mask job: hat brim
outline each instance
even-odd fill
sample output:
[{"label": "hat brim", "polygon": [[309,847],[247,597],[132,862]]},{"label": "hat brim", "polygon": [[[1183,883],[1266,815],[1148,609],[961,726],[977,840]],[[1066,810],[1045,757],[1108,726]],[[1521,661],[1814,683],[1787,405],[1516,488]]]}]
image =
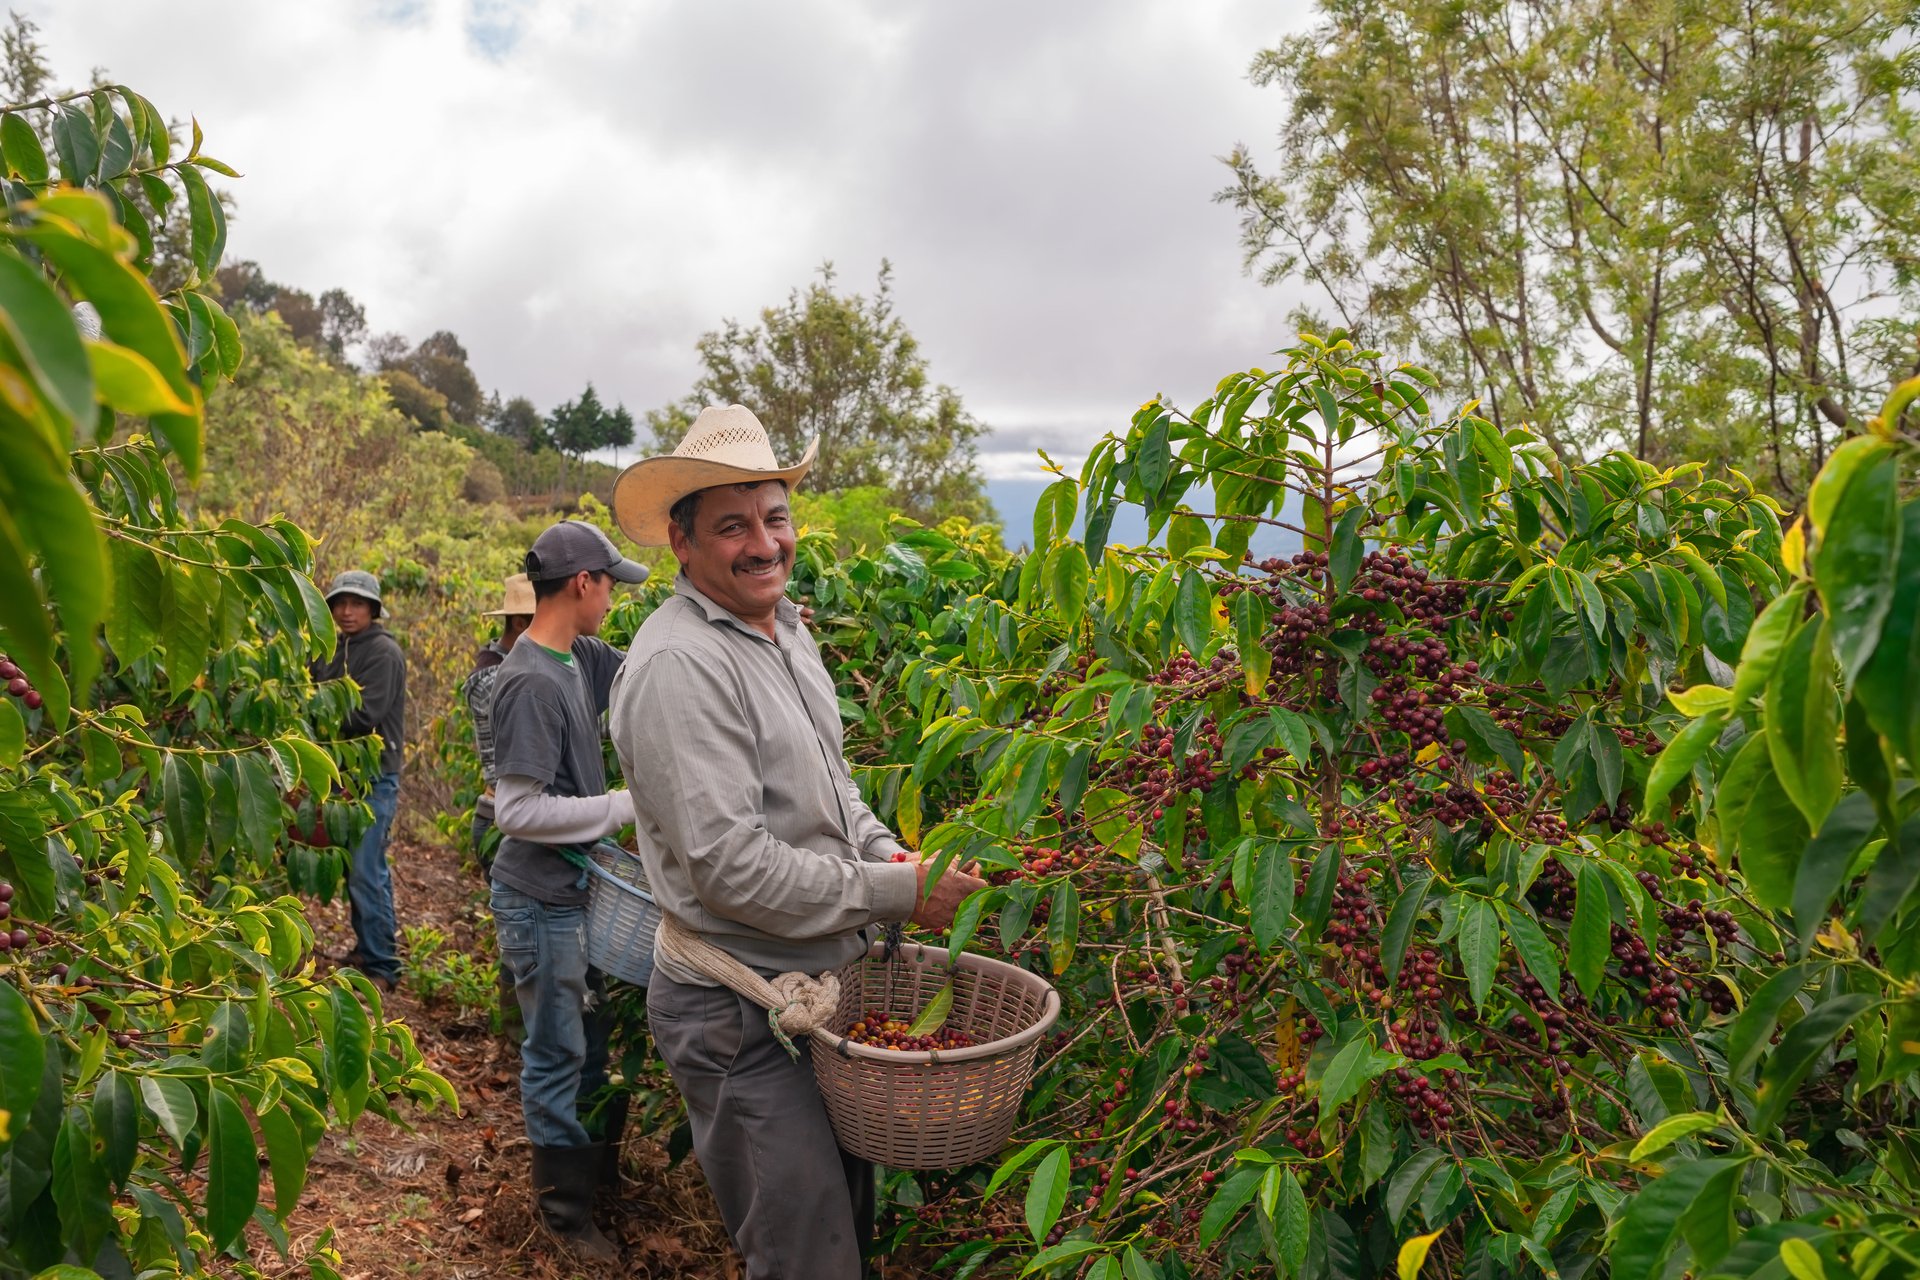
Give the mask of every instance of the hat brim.
[{"label": "hat brim", "polygon": [[623,583],[638,585],[645,582],[651,574],[648,567],[626,559],[622,558],[605,570],[615,579]]},{"label": "hat brim", "polygon": [[797,487],[812,468],[820,444],[817,436],[808,446],[800,462],[790,467],[770,470],[746,468],[704,459],[665,455],[642,460],[627,467],[615,482],[612,505],[615,521],[626,536],[638,546],[664,546],[669,544],[670,511],[676,502],[691,493],[716,486],[781,480],[791,489]]},{"label": "hat brim", "polygon": [[533,613],[528,611],[500,609],[481,612],[481,616],[500,618],[515,616],[533,617]]},{"label": "hat brim", "polygon": [[329,592],[323,599],[330,608],[334,600],[342,596],[350,596],[368,602],[372,607],[376,618],[384,615],[386,611],[383,603],[379,597],[371,597],[360,591],[344,588]]}]

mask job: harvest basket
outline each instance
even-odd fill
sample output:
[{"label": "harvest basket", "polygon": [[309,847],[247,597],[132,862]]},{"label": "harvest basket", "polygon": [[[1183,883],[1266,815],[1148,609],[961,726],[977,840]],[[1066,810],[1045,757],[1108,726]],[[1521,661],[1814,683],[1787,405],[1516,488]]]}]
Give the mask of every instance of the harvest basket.
[{"label": "harvest basket", "polygon": [[[889,961],[882,943],[840,972],[841,996],[831,1032],[815,1032],[812,1062],[840,1146],[858,1156],[897,1169],[948,1169],[986,1159],[1004,1146],[1011,1135],[1033,1067],[1039,1039],[1059,1017],[1060,997],[1043,979],[1008,963],[966,953],[950,964],[946,949],[905,943]],[[953,1051],[895,1051],[854,1043],[845,1035],[868,1009],[893,1017],[913,1018],[951,979],[954,997],[946,1025],[966,1032],[976,1043]]]},{"label": "harvest basket", "polygon": [[660,915],[639,857],[612,842],[601,841],[590,849],[590,879],[586,926],[588,962],[607,975],[635,985],[647,985],[653,970],[654,942]]}]

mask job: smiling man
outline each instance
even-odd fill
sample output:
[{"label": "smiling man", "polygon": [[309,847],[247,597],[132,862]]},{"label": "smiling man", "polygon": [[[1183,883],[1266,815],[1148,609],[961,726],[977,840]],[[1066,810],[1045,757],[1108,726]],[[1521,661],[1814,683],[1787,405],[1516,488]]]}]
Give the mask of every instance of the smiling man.
[{"label": "smiling man", "polygon": [[[876,923],[905,920],[941,928],[980,881],[955,869],[928,890],[926,868],[908,854],[862,800],[845,758],[836,690],[799,610],[785,595],[796,544],[788,493],[813,464],[812,446],[798,464],[780,468],[756,415],[739,405],[703,410],[674,454],[634,464],[616,483],[613,507],[624,533],[641,545],[669,545],[681,566],[674,593],[641,627],[615,682],[611,732],[633,799],[639,850],[662,911],[761,975],[829,972],[866,953]],[[654,1039],[687,1103],[695,1150],[748,1276],[853,1280],[871,1229],[873,1167],[838,1150],[806,1051],[795,1060],[773,1037],[765,1009],[658,954],[647,1003]]]}]

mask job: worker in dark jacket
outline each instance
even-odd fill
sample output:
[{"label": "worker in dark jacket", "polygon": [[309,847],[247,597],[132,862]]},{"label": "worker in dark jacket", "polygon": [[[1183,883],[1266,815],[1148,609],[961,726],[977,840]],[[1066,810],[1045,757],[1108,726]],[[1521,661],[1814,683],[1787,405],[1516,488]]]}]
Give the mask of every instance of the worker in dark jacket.
[{"label": "worker in dark jacket", "polygon": [[316,665],[313,674],[318,681],[350,676],[360,688],[363,704],[348,715],[341,729],[347,738],[377,734],[381,740],[380,773],[368,798],[374,820],[353,852],[348,877],[348,892],[357,946],[345,962],[359,969],[385,990],[392,990],[399,976],[394,901],[386,850],[397,808],[403,753],[406,694],[405,656],[396,639],[377,621],[384,613],[378,579],[365,570],[350,570],[337,575],[325,594],[340,638],[332,661]]}]

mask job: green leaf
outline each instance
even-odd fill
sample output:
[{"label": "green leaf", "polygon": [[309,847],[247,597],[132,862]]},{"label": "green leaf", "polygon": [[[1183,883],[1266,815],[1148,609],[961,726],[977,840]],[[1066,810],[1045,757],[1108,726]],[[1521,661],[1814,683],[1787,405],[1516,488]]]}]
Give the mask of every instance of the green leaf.
[{"label": "green leaf", "polygon": [[1101,1241],[1078,1239],[1065,1241],[1042,1251],[1029,1260],[1021,1272],[1022,1276],[1051,1269],[1069,1261],[1083,1258],[1088,1254],[1108,1249],[1109,1245]]},{"label": "green leaf", "polygon": [[982,1203],[987,1200],[1016,1173],[1038,1156],[1061,1145],[1057,1139],[1043,1139],[1029,1143],[1018,1152],[1001,1163],[981,1194]]},{"label": "green leaf", "polygon": [[1732,692],[1730,688],[1713,685],[1696,685],[1682,691],[1668,693],[1668,699],[1684,716],[1697,717],[1713,712],[1725,711],[1732,706]]},{"label": "green leaf", "polygon": [[1591,1000],[1597,992],[1611,948],[1611,906],[1604,874],[1589,861],[1582,859],[1576,866],[1576,904],[1569,935],[1568,968],[1582,993]]},{"label": "green leaf", "polygon": [[280,830],[280,793],[271,767],[264,755],[256,751],[236,757],[240,826],[248,850],[257,856],[264,855],[274,847]]},{"label": "green leaf", "polygon": [[950,960],[955,962],[975,933],[986,908],[993,899],[995,891],[991,889],[982,889],[965,899],[957,910],[949,934],[949,946]]},{"label": "green leaf", "polygon": [[1431,877],[1424,869],[1415,868],[1408,871],[1406,881],[1390,909],[1382,935],[1380,957],[1388,987],[1394,986],[1401,969],[1414,925],[1425,903]]},{"label": "green leaf", "polygon": [[1783,909],[1790,904],[1799,862],[1811,837],[1805,818],[1786,788],[1779,784],[1769,755],[1765,769],[1756,774],[1756,788],[1740,816],[1739,839],[1739,866],[1753,900],[1771,909]]},{"label": "green leaf", "polygon": [[1366,1036],[1354,1037],[1330,1062],[1320,1082],[1320,1113],[1323,1120],[1330,1118],[1339,1106],[1357,1095],[1364,1086],[1402,1060],[1398,1054],[1377,1052]]},{"label": "green leaf", "polygon": [[1517,779],[1525,775],[1525,757],[1513,733],[1495,722],[1485,709],[1468,705],[1459,705],[1448,710],[1445,719],[1455,735],[1469,743],[1470,749],[1476,749],[1479,757],[1486,760],[1498,759]]},{"label": "green leaf", "polygon": [[1262,953],[1270,952],[1290,922],[1293,907],[1295,879],[1291,844],[1265,839],[1257,845],[1257,857],[1252,870],[1251,896],[1248,904],[1255,943]]},{"label": "green leaf", "polygon": [[39,270],[9,247],[0,250],[0,320],[39,392],[62,421],[67,441],[80,427],[91,427],[94,417],[94,375],[71,311]]},{"label": "green leaf", "polygon": [[1766,734],[1777,777],[1813,830],[1819,827],[1838,798],[1841,771],[1838,743],[1838,706],[1833,687],[1834,669],[1827,627],[1818,619],[1805,623],[1791,639],[1766,691]]},{"label": "green leaf", "polygon": [[935,1035],[943,1028],[951,1012],[954,994],[951,980],[939,989],[909,1026],[908,1035],[918,1037]]},{"label": "green leaf", "polygon": [[95,304],[106,338],[132,349],[158,370],[181,400],[197,407],[194,414],[158,414],[151,419],[154,427],[172,448],[189,480],[198,479],[202,458],[202,424],[197,410],[201,399],[187,377],[184,353],[175,329],[146,278],[112,253],[53,224],[40,223],[15,233],[34,244],[63,275],[67,288]]},{"label": "green leaf", "polygon": [[1204,1211],[1199,1225],[1198,1246],[1204,1250],[1233,1222],[1253,1198],[1264,1175],[1264,1170],[1258,1167],[1243,1167],[1235,1170],[1221,1183]]},{"label": "green leaf", "polygon": [[1822,474],[1822,480],[1842,463],[1841,454],[1859,448],[1864,458],[1853,472],[1821,532],[1813,557],[1814,578],[1827,613],[1833,651],[1844,695],[1877,646],[1893,597],[1896,563],[1902,531],[1898,508],[1896,465],[1889,443],[1857,436],[1841,445]]},{"label": "green leaf", "polygon": [[190,221],[190,242],[191,256],[203,279],[213,278],[224,252],[226,233],[224,212],[202,174],[195,167],[183,166],[175,170],[187,195]]},{"label": "green leaf", "polygon": [[1719,1127],[1725,1122],[1716,1114],[1695,1111],[1668,1117],[1643,1135],[1631,1150],[1628,1160],[1636,1162],[1658,1153],[1685,1137]]},{"label": "green leaf", "polygon": [[1458,946],[1468,981],[1470,995],[1476,1007],[1484,1010],[1486,998],[1491,989],[1500,952],[1500,926],[1494,905],[1484,898],[1471,898],[1461,907],[1459,918]]},{"label": "green leaf", "polygon": [[1515,950],[1528,971],[1550,995],[1558,996],[1561,980],[1561,971],[1556,947],[1524,906],[1510,906],[1501,903],[1500,912]]},{"label": "green leaf", "polygon": [[206,1195],[207,1231],[215,1250],[223,1249],[240,1237],[258,1202],[260,1171],[253,1133],[238,1102],[218,1082],[209,1089],[208,1180]]},{"label": "green leaf", "polygon": [[[1857,791],[1845,796],[1829,815],[1816,837],[1807,845],[1794,870],[1784,866],[1769,869],[1764,878],[1766,893],[1755,891],[1755,899],[1777,908],[1777,887],[1786,874],[1792,873],[1791,906],[1800,948],[1804,953],[1826,915],[1827,909],[1844,884],[1850,865],[1879,825],[1879,817],[1868,794]],[[1753,868],[1743,859],[1751,883]]]},{"label": "green leaf", "polygon": [[1279,1187],[1271,1216],[1280,1255],[1289,1275],[1300,1275],[1303,1270],[1311,1238],[1310,1217],[1304,1192],[1293,1169],[1289,1167],[1281,1170]]},{"label": "green leaf", "polygon": [[95,1090],[92,1109],[92,1125],[97,1144],[103,1156],[102,1167],[112,1187],[123,1188],[132,1170],[137,1152],[139,1117],[133,1093],[126,1076],[117,1071],[108,1070],[103,1073]]},{"label": "green leaf", "polygon": [[1721,1175],[1746,1163],[1741,1158],[1718,1158],[1678,1164],[1647,1183],[1629,1201],[1618,1230],[1610,1260],[1612,1274],[1624,1277],[1649,1277],[1663,1274],[1662,1266],[1679,1235],[1681,1221],[1709,1185]]},{"label": "green leaf", "polygon": [[1358,569],[1364,549],[1364,543],[1360,531],[1368,513],[1366,506],[1356,504],[1343,513],[1334,531],[1329,559],[1329,572],[1336,589],[1343,590],[1352,582]]},{"label": "green leaf", "polygon": [[88,113],[71,104],[66,104],[53,116],[52,133],[63,179],[70,185],[79,186],[96,175],[100,157],[100,142],[92,119]]},{"label": "green leaf", "polygon": [[1805,585],[1797,584],[1766,607],[1753,625],[1742,648],[1732,690],[1734,706],[1740,707],[1767,688],[1788,642],[1805,613]]},{"label": "green leaf", "polygon": [[12,767],[18,765],[24,753],[26,741],[26,725],[20,712],[11,699],[0,699],[0,767]]},{"label": "green leaf", "polygon": [[1812,1068],[1819,1054],[1855,1019],[1887,1002],[1856,993],[1838,995],[1820,1004],[1784,1032],[1779,1043],[1765,1061],[1756,1090],[1756,1108],[1751,1125],[1755,1136],[1764,1137],[1784,1113],[1794,1092]]},{"label": "green leaf", "polygon": [[306,1184],[312,1150],[305,1141],[301,1127],[283,1104],[269,1108],[258,1115],[260,1130],[268,1155],[275,1196],[274,1215],[283,1221],[295,1209]]},{"label": "green leaf", "polygon": [[54,1143],[52,1195],[57,1206],[61,1235],[78,1256],[92,1258],[112,1224],[110,1188],[105,1170],[101,1166],[90,1114],[78,1105],[69,1108]]},{"label": "green leaf", "polygon": [[1197,659],[1204,657],[1212,635],[1214,597],[1203,576],[1198,570],[1188,569],[1181,573],[1173,607],[1173,621],[1180,640]]},{"label": "green leaf", "polygon": [[199,1123],[200,1112],[193,1089],[186,1081],[177,1076],[148,1075],[139,1077],[143,1101],[156,1118],[162,1129],[183,1153],[188,1150],[192,1134]]},{"label": "green leaf", "polygon": [[143,417],[158,414],[187,414],[194,409],[177,395],[150,362],[129,348],[108,342],[87,342],[84,352],[90,364],[93,382],[102,401],[119,413]]},{"label": "green leaf", "polygon": [[1805,987],[1814,966],[1803,963],[1790,965],[1774,973],[1748,997],[1746,1004],[1730,1026],[1726,1040],[1727,1078],[1738,1085],[1767,1047],[1781,1014]]},{"label": "green leaf", "polygon": [[17,1137],[21,1124],[32,1111],[41,1088],[45,1064],[45,1043],[33,1011],[17,988],[8,982],[0,982],[0,1109],[12,1114],[15,1120],[9,1127],[10,1136]]},{"label": "green leaf", "polygon": [[1159,412],[1141,437],[1135,453],[1135,469],[1150,505],[1157,502],[1166,484],[1171,467],[1171,452],[1168,440],[1169,417],[1165,412]]},{"label": "green leaf", "polygon": [[1057,1220],[1064,1206],[1071,1180],[1069,1147],[1057,1146],[1040,1163],[1031,1181],[1025,1201],[1025,1220],[1032,1238],[1037,1245],[1043,1242]]},{"label": "green leaf", "polygon": [[1418,1195],[1435,1168],[1450,1157],[1445,1150],[1435,1147],[1424,1147],[1413,1152],[1395,1172],[1388,1185],[1385,1202],[1391,1222],[1397,1227],[1404,1217],[1407,1209]]},{"label": "green leaf", "polygon": [[217,1074],[236,1073],[246,1068],[251,1040],[249,1021],[245,1006],[237,1001],[229,1000],[219,1005],[206,1023],[199,1057],[208,1071]]},{"label": "green leaf", "polygon": [[[1690,776],[1694,767],[1718,739],[1728,720],[1728,712],[1722,708],[1689,723],[1668,742],[1650,771],[1645,790],[1645,813],[1651,817],[1663,815],[1660,807],[1675,786]],[[1606,736],[1611,737],[1611,731],[1601,730]],[[1617,753],[1617,739],[1614,744]]]},{"label": "green leaf", "polygon": [[1048,558],[1046,578],[1053,608],[1070,630],[1077,627],[1085,614],[1090,572],[1085,550],[1079,543],[1068,541],[1055,548]]},{"label": "green leaf", "polygon": [[1920,756],[1920,502],[1908,503],[1901,510],[1902,531],[1889,610],[1882,626],[1880,642],[1855,681],[1854,698],[1874,725],[1910,761]]},{"label": "green leaf", "polygon": [[39,185],[47,182],[50,176],[49,162],[42,146],[31,125],[20,114],[9,112],[0,117],[0,157],[4,157],[8,171],[30,185]]},{"label": "green leaf", "polygon": [[368,1075],[372,1033],[369,1019],[350,986],[339,985],[331,991],[333,1022],[327,1041],[328,1068],[335,1109],[343,1123],[350,1125],[362,1111],[371,1083]]},{"label": "green leaf", "polygon": [[1077,890],[1070,879],[1062,879],[1055,887],[1050,906],[1047,927],[1047,936],[1052,972],[1057,976],[1065,973],[1072,961],[1077,942],[1080,909]]},{"label": "green leaf", "polygon": [[178,752],[169,752],[163,763],[161,795],[164,811],[164,826],[175,857],[183,869],[198,865],[208,841],[206,788],[196,759]]}]

